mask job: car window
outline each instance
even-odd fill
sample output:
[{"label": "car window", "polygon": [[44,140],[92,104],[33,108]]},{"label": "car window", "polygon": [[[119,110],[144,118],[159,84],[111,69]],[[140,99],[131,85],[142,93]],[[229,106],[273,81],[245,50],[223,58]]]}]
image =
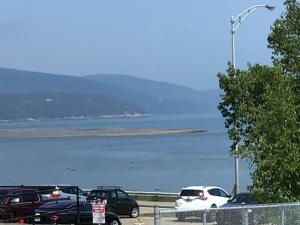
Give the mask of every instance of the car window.
[{"label": "car window", "polygon": [[198,196],[203,195],[203,190],[194,190],[188,189],[190,190],[182,190],[180,194],[180,196]]},{"label": "car window", "polygon": [[52,194],[52,193],[55,188],[54,186],[42,186],[38,187],[39,191],[43,194]]},{"label": "car window", "polygon": [[215,196],[219,196],[219,194],[218,189],[212,188],[214,189],[209,189],[208,192],[210,195]]},{"label": "car window", "polygon": [[223,197],[228,197],[228,194],[224,191],[221,189],[217,189],[219,194],[217,195]]},{"label": "car window", "polygon": [[10,194],[11,195],[8,200],[8,202],[13,203],[13,200],[19,198],[20,201],[18,202],[21,202],[21,196],[22,196],[20,191],[15,191]]},{"label": "car window", "polygon": [[23,190],[22,193],[21,197],[20,202],[29,202],[38,201],[39,199],[38,195],[36,194],[38,193],[33,190]]},{"label": "car window", "polygon": [[72,194],[77,194],[77,192],[76,187],[61,187],[61,191],[65,193]]},{"label": "car window", "polygon": [[110,197],[113,199],[117,198],[117,195],[115,191],[111,191],[110,193]]},{"label": "car window", "polygon": [[0,198],[2,196],[6,196],[7,195],[9,191],[7,190],[0,190]]},{"label": "car window", "polygon": [[90,194],[91,197],[95,197],[95,198],[103,200],[104,198],[105,200],[107,196],[107,192],[103,191],[92,191]]},{"label": "car window", "polygon": [[246,194],[237,194],[234,198],[230,200],[230,202],[235,203],[249,203],[249,196]]},{"label": "car window", "polygon": [[129,198],[128,194],[122,191],[118,190],[117,192],[118,198],[123,199],[128,199]]}]

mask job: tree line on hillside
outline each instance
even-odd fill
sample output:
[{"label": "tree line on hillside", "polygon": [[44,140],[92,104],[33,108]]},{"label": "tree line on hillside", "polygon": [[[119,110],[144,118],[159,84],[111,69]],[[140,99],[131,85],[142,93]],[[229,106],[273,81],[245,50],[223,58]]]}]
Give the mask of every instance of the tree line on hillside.
[{"label": "tree line on hillside", "polygon": [[93,117],[105,115],[113,115],[136,114],[136,113],[143,114],[144,111],[131,104],[118,101],[105,96],[70,93],[37,93],[17,94],[7,93],[5,94],[0,94],[0,103],[1,107],[0,114],[0,120],[17,120],[29,118],[53,118],[76,117]]},{"label": "tree line on hillside", "polygon": [[[218,75],[220,88],[225,92],[218,107],[225,119],[225,125],[232,143],[230,154],[249,160],[251,169],[252,184],[249,189],[264,203],[275,202],[281,202],[300,201],[300,7],[296,0],[286,0],[284,3],[286,10],[281,17],[274,22],[268,37],[268,46],[273,52],[272,56],[273,66],[258,65],[250,65],[244,70],[235,69],[230,63],[226,73]],[[238,151],[234,148],[239,145]]]}]

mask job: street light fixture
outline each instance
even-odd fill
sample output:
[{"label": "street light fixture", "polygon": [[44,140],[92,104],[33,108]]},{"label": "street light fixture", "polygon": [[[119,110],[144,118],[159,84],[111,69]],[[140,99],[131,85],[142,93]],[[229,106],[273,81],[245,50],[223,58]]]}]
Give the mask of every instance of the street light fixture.
[{"label": "street light fixture", "polygon": [[[238,16],[234,17],[232,15],[231,20],[231,31],[232,51],[232,62],[231,62],[234,69],[236,68],[235,57],[235,33],[240,24],[246,19],[246,17],[259,8],[265,8],[271,11],[275,9],[275,6],[269,5],[254,5],[241,12]],[[239,193],[240,189],[240,185],[239,166],[239,160],[237,156],[235,156],[235,181],[234,194],[235,194]],[[238,144],[236,144],[236,153],[238,150]]]}]

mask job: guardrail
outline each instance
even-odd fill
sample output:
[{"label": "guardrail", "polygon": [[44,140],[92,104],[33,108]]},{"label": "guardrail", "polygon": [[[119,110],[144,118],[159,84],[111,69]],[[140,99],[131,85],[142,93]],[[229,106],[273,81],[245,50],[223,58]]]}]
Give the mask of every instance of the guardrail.
[{"label": "guardrail", "polygon": [[178,193],[166,192],[154,192],[138,191],[125,191],[130,195],[136,195],[151,196],[166,196],[177,197]]}]

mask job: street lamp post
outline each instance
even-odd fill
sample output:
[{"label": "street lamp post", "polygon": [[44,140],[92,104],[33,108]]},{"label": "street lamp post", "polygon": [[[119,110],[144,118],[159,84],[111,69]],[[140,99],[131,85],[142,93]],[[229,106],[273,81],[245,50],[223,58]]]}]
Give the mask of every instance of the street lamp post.
[{"label": "street lamp post", "polygon": [[[234,17],[232,15],[231,20],[231,37],[232,57],[232,62],[231,62],[234,69],[236,68],[235,57],[235,33],[240,24],[244,21],[247,16],[259,8],[265,8],[269,10],[274,10],[275,8],[275,6],[267,5],[254,5],[241,12],[238,16]],[[239,160],[237,156],[235,156],[235,181],[234,194],[235,194],[239,193],[240,189],[240,184],[239,165]],[[236,144],[235,149],[236,147],[236,153],[238,150],[238,144]]]}]

